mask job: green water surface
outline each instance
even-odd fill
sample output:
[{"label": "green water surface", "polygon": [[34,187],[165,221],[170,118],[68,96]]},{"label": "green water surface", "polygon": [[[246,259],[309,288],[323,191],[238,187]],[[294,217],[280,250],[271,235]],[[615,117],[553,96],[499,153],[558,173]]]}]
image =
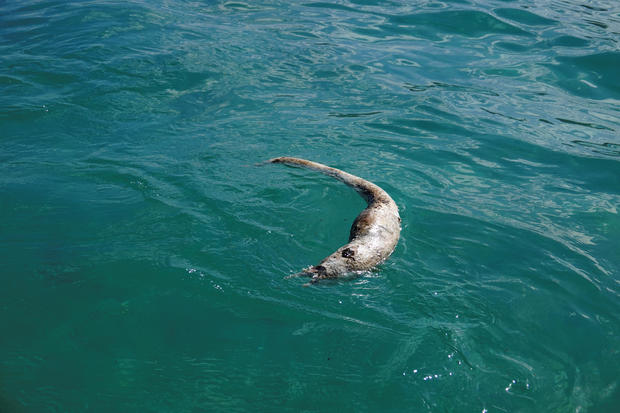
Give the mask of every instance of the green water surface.
[{"label": "green water surface", "polygon": [[[618,1],[537,0],[389,1],[75,1],[0,1],[0,412],[620,412],[620,9]],[[354,191],[329,177],[311,171],[257,163],[279,155],[299,156],[337,167],[377,183],[397,201],[403,221],[401,239],[392,257],[377,269],[349,280],[302,288],[304,280],[283,278],[319,261],[347,241],[350,224],[366,204]]]}]

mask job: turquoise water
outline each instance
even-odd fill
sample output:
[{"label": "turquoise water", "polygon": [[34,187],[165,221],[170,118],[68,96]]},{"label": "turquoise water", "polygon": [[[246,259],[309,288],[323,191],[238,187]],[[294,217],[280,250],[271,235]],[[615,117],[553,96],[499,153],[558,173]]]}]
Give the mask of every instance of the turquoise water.
[{"label": "turquoise water", "polygon": [[[620,4],[616,1],[390,1],[356,0],[332,2],[116,1],[0,1],[0,412],[412,411],[417,412],[620,412],[620,76]],[[350,224],[365,204],[350,188],[318,173],[276,165],[256,166],[262,160],[281,155],[298,156],[331,165],[371,180],[390,193],[399,206],[404,227],[393,257],[375,271],[351,280],[301,288],[302,280],[283,277],[317,262],[347,241]]]}]

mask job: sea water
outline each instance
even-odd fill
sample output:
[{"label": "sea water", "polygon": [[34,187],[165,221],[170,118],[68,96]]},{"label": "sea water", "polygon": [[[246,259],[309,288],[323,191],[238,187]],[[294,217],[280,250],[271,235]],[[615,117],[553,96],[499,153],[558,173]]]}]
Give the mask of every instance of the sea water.
[{"label": "sea water", "polygon": [[[0,2],[0,412],[620,412],[620,3],[614,0],[294,1],[93,1],[13,0]],[[399,205],[403,225],[400,242],[390,259],[375,270],[350,279],[303,288],[304,280],[283,278],[319,261],[348,241],[349,225],[366,204],[351,188],[315,172],[259,162],[282,155],[308,158],[363,177],[383,187]]]}]

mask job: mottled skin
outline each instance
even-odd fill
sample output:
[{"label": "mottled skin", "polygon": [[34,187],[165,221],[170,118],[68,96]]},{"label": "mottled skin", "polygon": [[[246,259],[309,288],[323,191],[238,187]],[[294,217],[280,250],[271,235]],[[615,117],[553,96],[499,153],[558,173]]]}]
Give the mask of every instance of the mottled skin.
[{"label": "mottled skin", "polygon": [[401,229],[398,208],[392,198],[380,187],[368,181],[335,168],[328,167],[322,164],[302,159],[290,157],[280,157],[269,160],[270,163],[280,163],[293,166],[299,166],[318,171],[331,176],[354,188],[367,202],[368,206],[357,216],[352,225],[350,232],[349,242],[324,259],[317,265],[310,267],[295,275],[312,277],[310,283],[315,283],[323,279],[335,278],[352,272],[368,270],[387,259],[394,249],[399,239]]}]

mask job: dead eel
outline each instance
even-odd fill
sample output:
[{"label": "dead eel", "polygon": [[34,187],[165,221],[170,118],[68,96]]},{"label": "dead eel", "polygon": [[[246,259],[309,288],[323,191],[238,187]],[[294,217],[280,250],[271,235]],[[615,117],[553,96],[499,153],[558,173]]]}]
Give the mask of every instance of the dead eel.
[{"label": "dead eel", "polygon": [[356,190],[361,197],[365,199],[368,205],[355,219],[350,230],[349,242],[324,259],[319,264],[307,268],[295,275],[311,277],[310,283],[315,283],[324,279],[331,279],[355,272],[369,270],[387,259],[392,253],[398,242],[401,229],[401,220],[396,203],[385,191],[375,184],[356,176],[335,168],[307,160],[291,157],[277,157],[266,162],[271,163],[279,163],[292,166],[302,167],[321,172],[337,179]]}]

